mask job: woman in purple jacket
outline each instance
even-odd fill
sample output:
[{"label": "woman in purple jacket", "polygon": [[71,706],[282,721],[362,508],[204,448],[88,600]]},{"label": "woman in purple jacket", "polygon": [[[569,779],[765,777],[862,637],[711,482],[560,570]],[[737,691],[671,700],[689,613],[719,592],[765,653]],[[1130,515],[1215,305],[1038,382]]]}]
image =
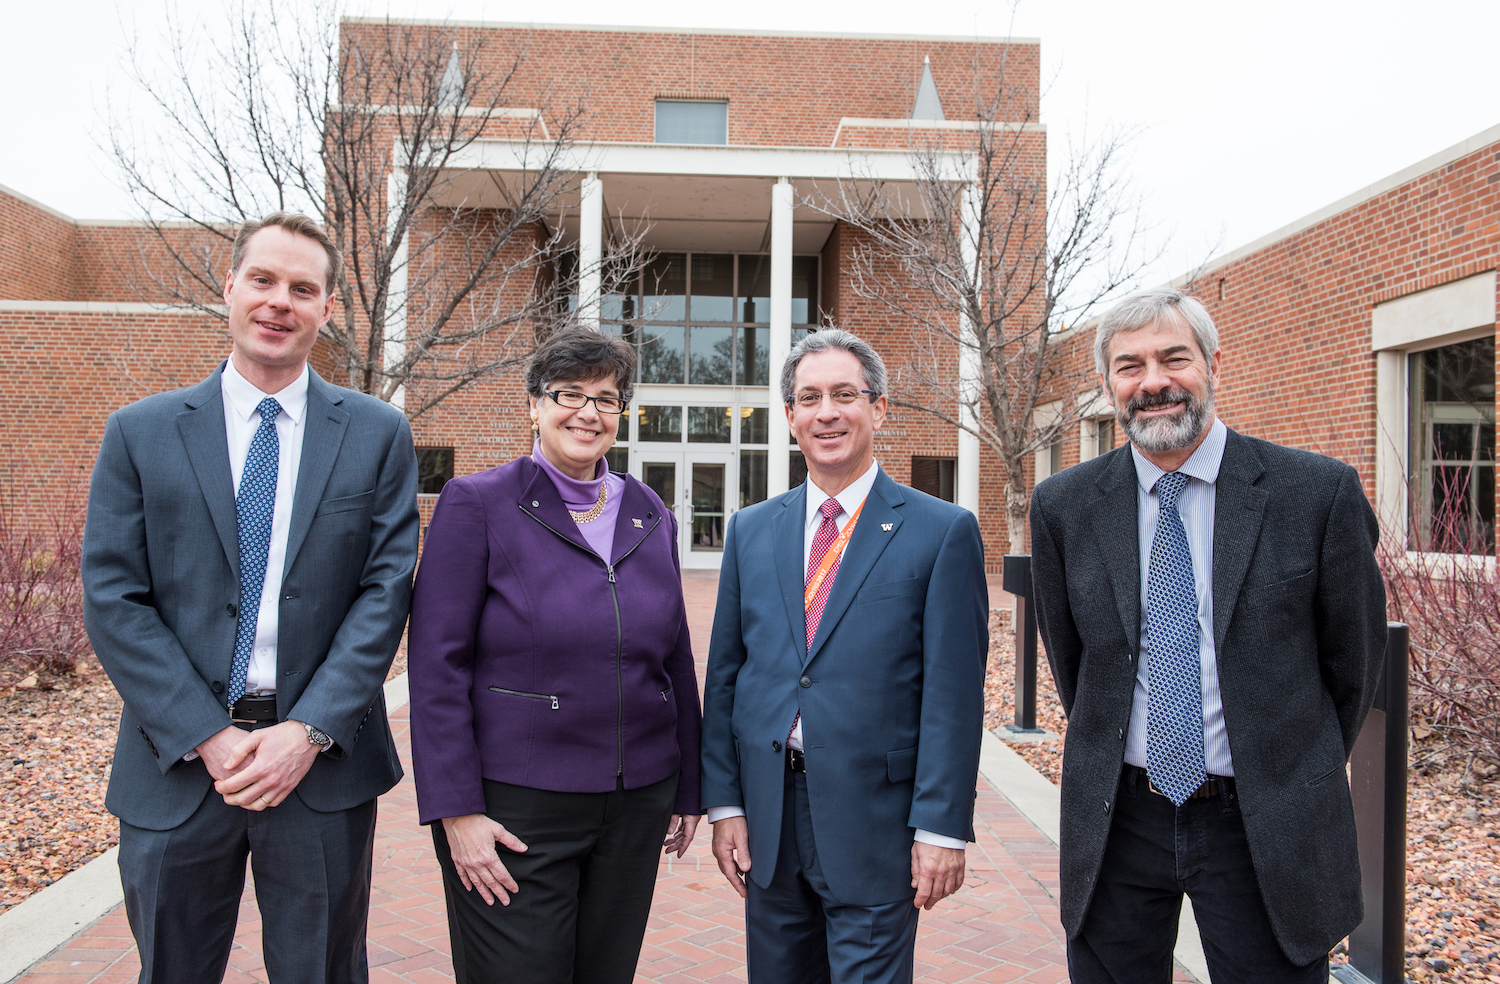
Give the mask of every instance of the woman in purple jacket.
[{"label": "woman in purple jacket", "polygon": [[537,438],[531,456],[446,483],[428,529],[412,607],[409,641],[413,757],[421,823],[430,824],[444,878],[455,973],[459,982],[629,984],[635,972],[654,887],[657,845],[683,856],[699,824],[700,707],[681,586],[675,518],[652,491],[631,477],[608,471],[604,461],[631,395],[635,355],[620,337],[567,328],[538,347],[525,379]]}]

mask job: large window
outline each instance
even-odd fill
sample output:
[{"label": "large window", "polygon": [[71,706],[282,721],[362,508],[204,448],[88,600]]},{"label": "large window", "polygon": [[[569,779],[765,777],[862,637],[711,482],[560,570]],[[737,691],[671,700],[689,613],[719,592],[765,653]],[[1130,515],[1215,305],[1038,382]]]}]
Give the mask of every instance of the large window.
[{"label": "large window", "polygon": [[[639,384],[671,384],[765,386],[769,384],[769,256],[756,254],[665,253],[656,256],[638,278],[635,295],[617,298],[603,310],[603,330],[621,333],[639,348]],[[801,255],[792,259],[792,300],[793,344],[807,334],[817,317],[819,258]]]},{"label": "large window", "polygon": [[658,99],[655,103],[655,130],[654,139],[656,143],[726,145],[727,141],[727,115],[728,103],[724,101],[703,101]]},{"label": "large window", "polygon": [[440,494],[445,484],[454,477],[454,449],[450,447],[417,447],[416,452],[418,467],[418,494]]},{"label": "large window", "polygon": [[911,486],[918,490],[950,502],[955,501],[955,487],[956,459],[952,457],[915,456],[911,457]]},{"label": "large window", "polygon": [[1409,355],[1410,416],[1409,483],[1412,501],[1411,549],[1489,555],[1495,554],[1495,338],[1486,337]]}]

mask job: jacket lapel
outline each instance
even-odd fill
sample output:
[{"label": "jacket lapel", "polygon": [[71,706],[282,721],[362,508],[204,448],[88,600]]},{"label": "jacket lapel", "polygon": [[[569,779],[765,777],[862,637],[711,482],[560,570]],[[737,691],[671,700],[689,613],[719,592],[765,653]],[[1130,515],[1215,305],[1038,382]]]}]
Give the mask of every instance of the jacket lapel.
[{"label": "jacket lapel", "polygon": [[178,430],[236,581],[239,577],[238,526],[232,475],[228,453],[221,379],[222,365],[205,380],[187,391],[185,399],[188,409],[177,416]]},{"label": "jacket lapel", "polygon": [[1222,654],[1224,641],[1237,599],[1259,540],[1267,493],[1255,484],[1265,470],[1248,440],[1230,430],[1227,440],[1216,487],[1214,529],[1213,582],[1213,624],[1215,651]]},{"label": "jacket lapel", "polygon": [[1083,509],[1093,529],[1093,538],[1102,554],[1114,595],[1117,613],[1132,653],[1138,656],[1141,632],[1139,531],[1137,509],[1137,479],[1133,458],[1128,450],[1116,456],[1097,484],[1099,495]]},{"label": "jacket lapel", "polygon": [[806,482],[781,498],[782,513],[775,522],[774,552],[777,575],[799,660],[806,654],[805,615],[803,600],[805,580],[802,557],[806,515]]},{"label": "jacket lapel", "polygon": [[347,430],[349,413],[340,407],[343,397],[338,389],[327,384],[309,368],[309,382],[302,448],[289,528],[284,571],[291,571],[297,555],[307,535],[331,475]]},{"label": "jacket lapel", "polygon": [[581,549],[593,555],[598,556],[587,542],[569,513],[554,483],[544,470],[527,457],[522,462],[523,469],[530,469],[530,477],[518,501],[521,510]]},{"label": "jacket lapel", "polygon": [[[894,540],[902,521],[895,509],[905,502],[899,488],[881,469],[865,502],[857,525],[840,561],[832,588],[818,626],[818,630],[804,661],[804,665],[817,655],[887,546]],[[799,591],[798,600],[801,611],[801,595]]]},{"label": "jacket lapel", "polygon": [[[611,549],[611,563],[627,554],[640,544],[663,519],[658,509],[650,500],[643,487],[633,479],[627,478],[618,512]],[[576,531],[578,524],[571,523]]]}]

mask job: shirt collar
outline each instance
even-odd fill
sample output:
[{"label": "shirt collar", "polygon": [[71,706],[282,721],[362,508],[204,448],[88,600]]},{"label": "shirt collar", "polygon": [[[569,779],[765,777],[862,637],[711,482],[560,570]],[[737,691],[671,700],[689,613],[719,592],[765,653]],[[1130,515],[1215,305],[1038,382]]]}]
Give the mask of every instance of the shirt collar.
[{"label": "shirt collar", "polygon": [[[879,461],[873,461],[869,469],[834,498],[838,500],[845,515],[852,516],[854,511],[869,494],[879,473]],[[806,523],[811,524],[815,516],[820,518],[821,506],[831,497],[816,485],[809,476],[806,481],[807,493],[807,506]]]},{"label": "shirt collar", "polygon": [[275,394],[265,394],[242,376],[235,368],[232,358],[226,359],[221,376],[221,387],[226,404],[232,408],[242,422],[248,423],[257,411],[261,401],[270,396],[274,397],[294,424],[299,422],[306,408],[309,385],[309,368],[305,363],[302,373],[290,384]]},{"label": "shirt collar", "polygon": [[[1219,473],[1227,440],[1227,426],[1216,417],[1210,429],[1200,445],[1178,471],[1208,484],[1215,484]],[[1148,495],[1166,472],[1148,459],[1132,444],[1131,449],[1139,485]]]}]

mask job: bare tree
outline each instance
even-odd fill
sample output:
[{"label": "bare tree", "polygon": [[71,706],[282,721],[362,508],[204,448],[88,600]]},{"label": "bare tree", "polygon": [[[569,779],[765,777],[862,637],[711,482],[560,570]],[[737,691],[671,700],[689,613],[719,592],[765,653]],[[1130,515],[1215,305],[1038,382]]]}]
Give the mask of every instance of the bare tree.
[{"label": "bare tree", "polygon": [[[526,52],[489,50],[483,34],[440,25],[345,20],[337,0],[259,3],[227,0],[227,39],[173,18],[168,59],[157,67],[130,61],[129,72],[163,122],[145,139],[126,114],[110,114],[107,145],[144,220],[143,291],[153,300],[192,306],[223,320],[219,297],[235,228],[273,210],[301,210],[318,218],[347,259],[336,289],[339,309],[323,332],[345,385],[390,401],[398,395],[413,418],[467,385],[523,361],[538,338],[569,317],[563,298],[577,289],[557,274],[561,214],[577,187],[569,152],[585,109],[577,103],[559,108],[511,105]],[[503,173],[475,170],[464,161],[478,140],[504,137],[520,163]],[[637,237],[613,241],[604,279],[634,267]]]},{"label": "bare tree", "polygon": [[1045,134],[1036,124],[1037,94],[1000,80],[988,86],[974,67],[974,114],[967,129],[929,130],[914,126],[908,152],[914,180],[900,184],[874,179],[851,159],[851,177],[829,193],[804,199],[805,203],[857,229],[848,269],[855,294],[881,305],[916,330],[915,354],[894,372],[891,402],[944,420],[976,436],[1000,458],[1006,470],[1006,511],[1010,553],[1024,553],[1028,500],[1023,468],[1026,456],[1055,443],[1092,408],[1096,378],[1087,340],[1075,333],[1102,301],[1133,283],[1162,253],[1146,248],[1139,201],[1130,189],[1121,158],[1132,133],[1113,129],[1097,139],[1070,145],[1048,191]]}]

